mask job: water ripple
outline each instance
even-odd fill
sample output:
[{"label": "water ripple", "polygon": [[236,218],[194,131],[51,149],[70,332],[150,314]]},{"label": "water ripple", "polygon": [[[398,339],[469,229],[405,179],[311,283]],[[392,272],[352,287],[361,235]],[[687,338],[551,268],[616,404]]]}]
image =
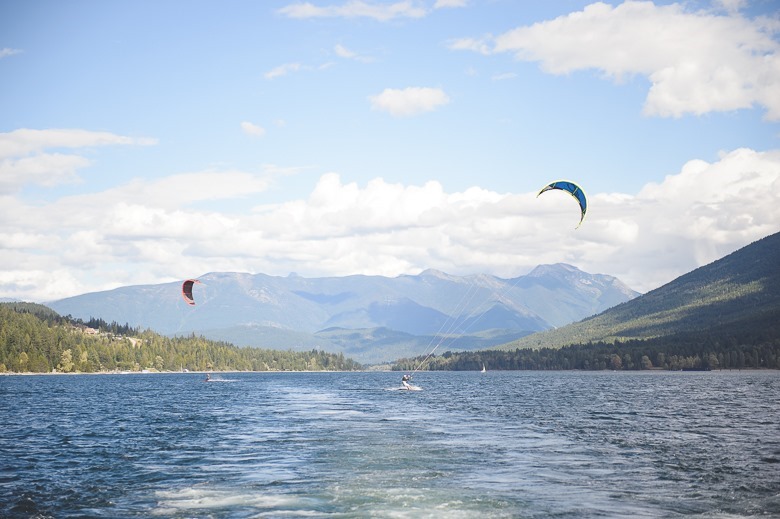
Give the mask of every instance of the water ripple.
[{"label": "water ripple", "polygon": [[780,515],[780,374],[773,372],[658,373],[495,372],[417,374],[423,392],[385,391],[399,382],[395,373],[234,374],[222,384],[204,384],[199,375],[0,376],[0,454],[0,517],[326,517],[349,518],[378,517],[508,517],[744,517]]}]

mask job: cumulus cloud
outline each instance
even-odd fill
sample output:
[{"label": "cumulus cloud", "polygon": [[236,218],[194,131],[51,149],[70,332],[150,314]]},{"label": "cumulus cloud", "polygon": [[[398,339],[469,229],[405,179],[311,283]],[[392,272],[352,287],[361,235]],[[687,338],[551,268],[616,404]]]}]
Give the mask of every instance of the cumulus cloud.
[{"label": "cumulus cloud", "polygon": [[[0,296],[42,301],[94,290],[108,289],[125,284],[158,282],[190,267],[201,269],[205,262],[189,260],[187,250],[193,241],[204,240],[213,243],[233,239],[245,240],[252,232],[251,219],[202,209],[198,202],[246,199],[266,190],[273,176],[287,172],[270,166],[259,173],[236,171],[208,171],[178,174],[151,181],[138,179],[105,191],[62,197],[52,202],[30,204],[11,196],[0,196],[0,265],[8,265],[0,282]],[[68,283],[52,284],[54,272],[64,273]]]},{"label": "cumulus cloud", "polygon": [[262,127],[247,121],[243,121],[245,122],[241,122],[241,127],[244,132],[248,135],[256,137],[264,137],[267,131]]},{"label": "cumulus cloud", "polygon": [[553,74],[566,74],[580,70],[594,69],[619,82],[627,76],[638,75],[647,77],[651,83],[644,110],[647,115],[666,117],[743,109],[758,105],[767,109],[766,117],[771,120],[780,120],[780,44],[776,41],[777,25],[764,19],[748,19],[734,12],[742,4],[738,1],[724,1],[723,5],[731,11],[728,15],[702,11],[690,12],[681,4],[658,6],[650,2],[628,1],[614,7],[601,2],[592,4],[579,11],[547,21],[519,27],[494,37],[470,38],[452,42],[449,48],[484,53],[511,52],[520,60],[539,62],[544,70]]},{"label": "cumulus cloud", "polygon": [[317,18],[330,17],[353,18],[369,18],[384,22],[399,18],[421,18],[427,15],[426,9],[418,6],[416,2],[408,0],[388,4],[384,3],[368,2],[357,0],[352,0],[343,4],[319,7],[307,2],[292,4],[278,10],[280,14],[293,18]]},{"label": "cumulus cloud", "polygon": [[450,100],[447,94],[442,90],[437,88],[417,87],[411,87],[403,89],[385,89],[382,93],[369,97],[373,109],[387,112],[396,117],[406,117],[432,111],[441,106],[448,104]]},{"label": "cumulus cloud", "polygon": [[[697,267],[711,262],[757,239],[779,231],[780,209],[772,202],[780,185],[780,151],[760,153],[749,149],[739,149],[725,154],[716,163],[694,160],[687,162],[678,174],[668,176],[663,182],[647,184],[634,198],[610,201],[610,211],[615,219],[634,224],[636,231],[630,245],[620,249],[621,259],[611,259],[604,265],[645,291]],[[642,281],[640,272],[644,272],[647,278]]]},{"label": "cumulus cloud", "polygon": [[206,171],[173,175],[153,181],[136,180],[106,191],[62,198],[45,204],[28,204],[12,195],[0,197],[0,271],[0,296],[42,301],[129,284],[158,283],[214,271],[261,272],[279,276],[294,271],[306,276],[373,274],[392,276],[434,268],[455,274],[487,273],[508,278],[524,274],[538,264],[567,262],[589,272],[613,274],[637,290],[647,291],[780,229],[780,207],[775,199],[780,186],[780,151],[758,152],[748,148],[724,153],[715,161],[691,160],[660,182],[646,184],[638,193],[591,193],[588,217],[578,230],[579,210],[569,195],[554,191],[537,198],[535,193],[499,193],[476,186],[460,192],[449,192],[436,180],[410,186],[377,178],[363,185],[344,181],[336,172],[321,175],[307,197],[274,204],[256,204],[250,209],[217,212],[203,201],[249,199],[266,190],[273,175],[285,173],[272,165],[256,173],[241,171]]}]

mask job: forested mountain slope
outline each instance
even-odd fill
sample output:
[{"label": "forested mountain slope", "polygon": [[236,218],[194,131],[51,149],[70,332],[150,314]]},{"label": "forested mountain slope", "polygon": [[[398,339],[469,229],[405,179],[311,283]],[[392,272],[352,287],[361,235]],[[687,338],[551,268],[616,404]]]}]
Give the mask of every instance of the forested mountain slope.
[{"label": "forested mountain slope", "polygon": [[359,368],[358,364],[340,354],[332,354],[319,351],[298,352],[236,347],[229,343],[209,340],[195,335],[184,337],[165,337],[150,331],[143,331],[114,323],[109,324],[97,319],[86,323],[60,316],[45,306],[26,303],[0,303],[0,373],[10,372],[21,373],[27,372],[48,373],[54,371],[62,373],[120,371],[178,371],[186,369],[192,371],[236,371],[351,370]]},{"label": "forested mountain slope", "polygon": [[690,272],[655,290],[584,320],[553,330],[537,333],[498,347],[506,351],[521,348],[557,348],[567,345],[601,341],[608,342],[669,337],[679,334],[689,334],[718,329],[723,337],[735,334],[749,333],[755,322],[775,322],[780,319],[780,232],[753,243],[719,260]]},{"label": "forested mountain slope", "polygon": [[452,349],[482,349],[504,343],[531,333],[574,322],[639,295],[613,276],[586,273],[571,265],[539,265],[529,274],[511,280],[485,275],[455,276],[434,270],[394,277],[356,275],[343,277],[307,278],[295,275],[284,277],[255,274],[218,272],[203,275],[192,291],[196,305],[189,305],[182,299],[182,282],[123,287],[108,291],[86,294],[48,303],[57,312],[86,320],[92,318],[122,322],[170,336],[193,334],[242,346],[298,351],[323,350],[344,355],[362,363],[388,362],[406,355],[423,353],[431,342],[446,339]]}]

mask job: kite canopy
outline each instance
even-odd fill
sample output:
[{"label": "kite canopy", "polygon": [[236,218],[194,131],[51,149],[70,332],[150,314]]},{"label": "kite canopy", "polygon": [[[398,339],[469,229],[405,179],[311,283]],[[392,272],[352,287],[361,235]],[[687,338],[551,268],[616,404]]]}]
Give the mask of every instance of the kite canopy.
[{"label": "kite canopy", "polygon": [[557,180],[559,181],[552,182],[543,188],[537,195],[537,197],[543,193],[550,190],[561,190],[567,192],[578,201],[581,211],[581,219],[576,228],[580,226],[586,215],[587,209],[587,198],[582,188],[575,183],[567,180]]},{"label": "kite canopy", "polygon": [[192,305],[196,305],[193,297],[193,285],[196,283],[200,283],[200,281],[196,279],[189,279],[184,282],[182,286],[182,296],[187,304]]}]

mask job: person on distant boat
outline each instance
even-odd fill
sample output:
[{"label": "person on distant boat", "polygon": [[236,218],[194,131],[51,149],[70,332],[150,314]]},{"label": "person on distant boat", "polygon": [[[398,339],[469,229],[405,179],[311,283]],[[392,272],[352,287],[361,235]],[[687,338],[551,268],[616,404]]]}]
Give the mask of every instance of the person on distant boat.
[{"label": "person on distant boat", "polygon": [[411,382],[412,376],[408,374],[404,374],[402,378],[402,384],[405,389],[410,390],[411,388],[409,382]]},{"label": "person on distant boat", "polygon": [[207,381],[207,382],[211,380],[211,378],[210,374],[207,374],[206,377],[205,381]]}]

